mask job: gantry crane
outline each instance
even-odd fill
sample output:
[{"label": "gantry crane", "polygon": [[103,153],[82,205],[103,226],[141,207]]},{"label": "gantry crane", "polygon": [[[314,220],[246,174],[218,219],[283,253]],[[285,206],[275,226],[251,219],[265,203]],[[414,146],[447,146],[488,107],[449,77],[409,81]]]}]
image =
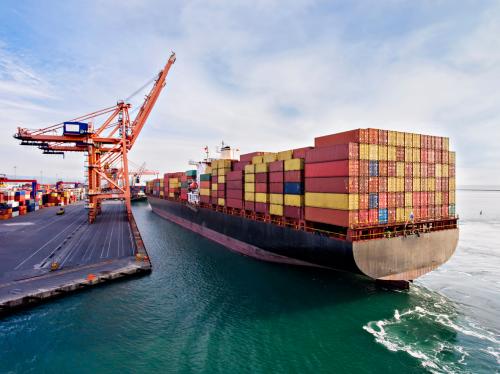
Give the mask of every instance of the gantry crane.
[{"label": "gantry crane", "polygon": [[[176,61],[175,53],[172,53],[165,66],[159,73],[150,92],[146,97],[134,120],[131,120],[129,110],[132,105],[124,101],[118,101],[116,105],[75,118],[75,119],[37,130],[31,130],[24,128],[18,128],[14,138],[21,140],[21,145],[37,146],[45,154],[64,154],[64,152],[85,152],[87,157],[88,189],[89,209],[88,216],[90,224],[94,222],[101,209],[101,201],[105,199],[116,198],[125,200],[127,215],[131,215],[129,172],[127,155],[137,139],[166,82],[166,78],[172,65]],[[110,166],[122,170],[116,181],[109,178],[106,172]],[[104,189],[100,186],[103,181],[107,182],[112,190]]]}]

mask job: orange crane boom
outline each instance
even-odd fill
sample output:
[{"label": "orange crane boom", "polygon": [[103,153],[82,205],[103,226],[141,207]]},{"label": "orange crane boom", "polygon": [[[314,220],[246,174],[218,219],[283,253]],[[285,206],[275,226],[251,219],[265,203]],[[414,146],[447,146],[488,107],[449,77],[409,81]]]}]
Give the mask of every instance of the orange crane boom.
[{"label": "orange crane boom", "polygon": [[[119,198],[125,200],[127,215],[131,215],[130,192],[130,183],[127,154],[134,144],[146,122],[160,94],[166,83],[166,78],[176,59],[175,53],[172,53],[165,65],[158,75],[151,90],[145,99],[135,119],[131,121],[129,111],[132,105],[120,100],[115,106],[102,109],[70,120],[37,130],[31,130],[24,128],[18,128],[14,138],[21,140],[21,145],[35,146],[41,149],[44,154],[64,154],[64,152],[85,152],[87,157],[87,163],[89,222],[93,223],[100,212],[102,199]],[[110,167],[121,170],[116,181],[109,177],[107,171]],[[100,126],[96,124],[99,119],[105,117]],[[100,186],[105,180],[109,188]]]}]

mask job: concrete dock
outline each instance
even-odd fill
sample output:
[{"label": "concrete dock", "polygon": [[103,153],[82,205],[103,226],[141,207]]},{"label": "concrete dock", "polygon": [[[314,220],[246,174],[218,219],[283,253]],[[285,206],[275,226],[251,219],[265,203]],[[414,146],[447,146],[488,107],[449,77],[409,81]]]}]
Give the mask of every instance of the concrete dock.
[{"label": "concrete dock", "polygon": [[[82,203],[66,206],[64,215],[56,215],[58,207],[47,208],[22,216],[0,222],[0,314],[7,313],[13,309],[26,306],[110,280],[133,274],[147,273],[151,271],[151,265],[148,259],[138,261],[135,255],[139,253],[140,258],[147,256],[142,240],[133,219],[130,223],[126,217],[124,203],[117,201],[103,202],[102,213],[94,224],[87,224],[87,212]],[[51,265],[58,262],[59,268],[51,271]]]}]

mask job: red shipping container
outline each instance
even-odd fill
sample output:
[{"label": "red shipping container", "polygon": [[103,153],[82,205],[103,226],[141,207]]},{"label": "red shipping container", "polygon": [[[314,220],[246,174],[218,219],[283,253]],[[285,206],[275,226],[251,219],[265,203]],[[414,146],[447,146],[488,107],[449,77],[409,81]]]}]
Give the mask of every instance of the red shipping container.
[{"label": "red shipping container", "polygon": [[434,155],[435,159],[435,163],[442,163],[442,153],[439,149],[438,151],[435,151]]},{"label": "red shipping container", "polygon": [[435,142],[435,149],[440,151],[441,149],[442,151],[442,144],[443,138],[441,137],[436,137]]},{"label": "red shipping container", "polygon": [[243,179],[243,173],[240,169],[240,171],[231,171],[227,173],[225,178],[226,182],[229,181],[238,181]]},{"label": "red shipping container", "polygon": [[388,198],[387,193],[383,192],[381,193],[379,193],[378,200],[379,209],[383,209],[388,208]]},{"label": "red shipping container", "polygon": [[420,151],[420,162],[423,163],[427,163],[428,161],[428,149],[426,148],[422,148]]},{"label": "red shipping container", "polygon": [[369,177],[359,177],[359,192],[362,193],[368,193],[369,191]]},{"label": "red shipping container", "polygon": [[429,206],[434,205],[435,205],[435,193],[433,192],[428,192],[427,195],[428,200],[428,204]]},{"label": "red shipping container", "polygon": [[421,204],[421,192],[413,192],[412,195],[412,204],[415,208],[415,206],[420,206]]},{"label": "red shipping container", "polygon": [[388,181],[386,177],[379,177],[378,180],[378,191],[381,192],[387,192],[388,185]]},{"label": "red shipping container", "polygon": [[252,162],[248,161],[241,161],[237,162],[234,162],[232,165],[232,169],[235,171],[243,171],[246,165],[250,164]]},{"label": "red shipping container", "polygon": [[392,207],[391,207],[389,208],[388,209],[388,223],[395,223],[396,221],[396,208]]},{"label": "red shipping container", "polygon": [[285,171],[284,174],[284,181],[287,182],[302,182],[302,171],[298,170],[296,171]]},{"label": "red shipping container", "polygon": [[417,206],[418,207],[413,207],[414,219],[418,220],[421,219],[421,208]]},{"label": "red shipping container", "polygon": [[378,219],[379,215],[378,209],[369,209],[369,223],[372,224],[376,224],[378,223]]},{"label": "red shipping container", "polygon": [[369,213],[368,209],[363,209],[365,210],[359,210],[358,213],[358,223],[361,225],[365,225],[369,224]]},{"label": "red shipping container", "polygon": [[423,206],[427,206],[428,204],[428,192],[420,192],[420,205]]},{"label": "red shipping container", "polygon": [[364,129],[357,129],[353,130],[335,134],[323,136],[315,138],[315,147],[324,147],[341,144],[354,143],[368,143],[368,130]]},{"label": "red shipping container", "polygon": [[369,177],[368,179],[369,187],[368,191],[371,192],[378,192],[378,177]]},{"label": "red shipping container", "polygon": [[405,205],[405,197],[403,192],[397,192],[395,193],[396,197],[396,207],[404,207]]},{"label": "red shipping container", "polygon": [[277,171],[279,172],[273,172],[269,173],[269,182],[272,183],[283,183],[284,179],[284,173],[281,171]]},{"label": "red shipping container", "polygon": [[369,144],[378,144],[379,140],[379,130],[377,129],[369,128],[368,131],[369,140]]},{"label": "red shipping container", "polygon": [[429,217],[428,212],[428,207],[426,206],[421,206],[420,209],[420,219],[427,219]]},{"label": "red shipping container", "polygon": [[181,182],[186,182],[187,180],[187,176],[184,174],[183,174],[180,179]]},{"label": "red shipping container", "polygon": [[255,203],[250,201],[244,201],[244,209],[247,210],[251,211],[255,211]]},{"label": "red shipping container", "polygon": [[442,189],[442,178],[438,177],[436,177],[435,180],[435,190],[437,191],[441,191]]},{"label": "red shipping container", "polygon": [[442,155],[441,154],[441,159],[443,164],[448,164],[449,162],[449,152],[445,150],[441,151]]},{"label": "red shipping container", "polygon": [[258,183],[267,183],[268,179],[268,173],[256,173],[255,176],[255,182]]},{"label": "red shipping container", "polygon": [[396,193],[392,192],[388,192],[390,193],[387,193],[387,202],[388,208],[396,208]]},{"label": "red shipping container", "polygon": [[445,205],[449,205],[449,192],[443,192],[442,195],[442,204]]},{"label": "red shipping container", "polygon": [[211,181],[213,183],[218,183],[218,176],[212,176]]},{"label": "red shipping container", "polygon": [[367,210],[369,206],[369,195],[364,193],[363,194],[359,194],[359,209],[362,210]]},{"label": "red shipping container", "polygon": [[388,173],[388,162],[386,161],[379,161],[379,176],[384,177],[388,176],[387,171]]},{"label": "red shipping container", "polygon": [[447,178],[443,178],[442,181],[442,191],[446,191],[445,192],[449,191],[449,179]]},{"label": "red shipping container", "polygon": [[269,204],[265,203],[255,202],[255,212],[263,213],[265,214],[269,214]]},{"label": "red shipping container", "polygon": [[224,198],[226,197],[225,192],[224,190],[221,190],[217,191],[217,197],[220,198]]},{"label": "red shipping container", "polygon": [[427,164],[427,177],[435,177],[435,164],[429,164],[431,163]]},{"label": "red shipping container", "polygon": [[209,181],[201,181],[200,184],[200,188],[205,189],[207,189],[211,188],[211,182]]},{"label": "red shipping container", "polygon": [[303,210],[301,207],[285,206],[284,207],[284,216],[289,218],[302,219],[303,215]]},{"label": "red shipping container", "polygon": [[445,218],[449,217],[449,210],[448,205],[442,205],[441,208],[441,217]]},{"label": "red shipping container", "polygon": [[218,191],[211,190],[213,191],[210,192],[210,196],[213,198],[217,198],[218,196]]},{"label": "red shipping container", "polygon": [[369,176],[369,161],[367,160],[359,160],[359,175],[362,176]]},{"label": "red shipping container", "polygon": [[207,204],[210,204],[210,196],[201,195],[200,198],[200,202]]},{"label": "red shipping container", "polygon": [[379,141],[378,143],[382,145],[387,145],[388,143],[388,131],[386,130],[379,130]]},{"label": "red shipping container", "polygon": [[239,180],[237,181],[228,181],[226,184],[226,189],[229,190],[229,189],[236,190],[242,190],[243,188],[243,181]]},{"label": "red shipping container", "polygon": [[396,162],[394,161],[388,161],[387,164],[387,176],[390,177],[395,177],[396,175]]},{"label": "red shipping container", "polygon": [[258,152],[254,152],[246,154],[244,154],[240,155],[240,162],[251,162],[253,157],[256,156],[262,155],[265,153],[260,151]]},{"label": "red shipping container", "polygon": [[427,154],[428,159],[427,163],[431,164],[435,163],[435,150],[431,149],[428,150],[428,156]]},{"label": "red shipping container", "polygon": [[312,149],[314,147],[304,147],[302,148],[294,149],[292,154],[293,158],[300,158],[304,159],[308,150]]},{"label": "red shipping container", "polygon": [[268,166],[269,172],[283,172],[284,170],[284,161],[283,161],[280,160],[269,163]]},{"label": "red shipping container", "polygon": [[359,164],[357,160],[343,160],[341,161],[334,161],[321,163],[307,164],[305,166],[305,177],[323,177],[346,176],[357,176],[359,171]]},{"label": "red shipping container", "polygon": [[405,165],[405,176],[410,177],[414,176],[413,175],[413,164],[410,162],[406,162]]},{"label": "red shipping container", "polygon": [[323,178],[305,178],[305,192],[331,193],[359,193],[359,185],[357,177],[327,177]]},{"label": "red shipping container", "polygon": [[231,198],[227,198],[225,202],[227,207],[242,209],[244,208],[243,200],[239,199],[241,200]]},{"label": "red shipping container", "polygon": [[283,194],[284,192],[284,187],[283,183],[269,183],[269,191],[270,193]]},{"label": "red shipping container", "polygon": [[406,192],[410,192],[413,191],[413,178],[411,177],[405,177],[404,180],[405,186],[405,190]]},{"label": "red shipping container", "polygon": [[255,192],[258,193],[267,193],[268,191],[268,187],[267,183],[255,183]]},{"label": "red shipping container", "polygon": [[217,186],[217,190],[220,191],[224,191],[225,189],[225,183],[218,183]]},{"label": "red shipping container", "polygon": [[358,212],[356,211],[338,210],[321,208],[309,207],[305,207],[305,220],[324,223],[338,226],[347,227],[357,225],[358,221]]},{"label": "red shipping container", "polygon": [[307,163],[314,163],[339,160],[355,159],[359,159],[359,145],[356,143],[350,143],[346,144],[342,144],[326,147],[311,149],[306,152],[305,161]]},{"label": "red shipping container", "polygon": [[241,190],[227,190],[226,193],[226,197],[229,199],[237,199],[242,200],[243,198],[243,191]]},{"label": "red shipping container", "polygon": [[449,167],[449,177],[455,177],[455,164],[449,164],[448,169]]},{"label": "red shipping container", "polygon": [[428,168],[427,163],[421,163],[420,166],[420,176],[421,178],[425,178],[428,177]]},{"label": "red shipping container", "polygon": [[404,147],[396,147],[396,161],[403,162],[405,161],[405,151]]}]

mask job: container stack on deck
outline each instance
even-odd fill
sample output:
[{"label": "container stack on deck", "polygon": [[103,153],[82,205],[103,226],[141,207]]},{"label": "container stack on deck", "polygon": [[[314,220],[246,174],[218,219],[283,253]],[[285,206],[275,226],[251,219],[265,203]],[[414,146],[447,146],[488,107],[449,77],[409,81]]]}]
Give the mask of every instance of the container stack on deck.
[{"label": "container stack on deck", "polygon": [[[358,129],[316,138],[314,146],[274,153],[258,152],[242,155],[239,160],[215,160],[200,177],[200,203],[204,206],[276,223],[293,223],[303,227],[316,227],[324,229],[350,228],[350,229],[394,225],[416,222],[446,220],[455,216],[455,153],[450,151],[448,138],[376,129]],[[185,200],[182,187],[189,177],[187,173],[165,173],[165,198],[176,200]],[[154,196],[162,197],[158,179],[148,183],[147,191]]]}]

